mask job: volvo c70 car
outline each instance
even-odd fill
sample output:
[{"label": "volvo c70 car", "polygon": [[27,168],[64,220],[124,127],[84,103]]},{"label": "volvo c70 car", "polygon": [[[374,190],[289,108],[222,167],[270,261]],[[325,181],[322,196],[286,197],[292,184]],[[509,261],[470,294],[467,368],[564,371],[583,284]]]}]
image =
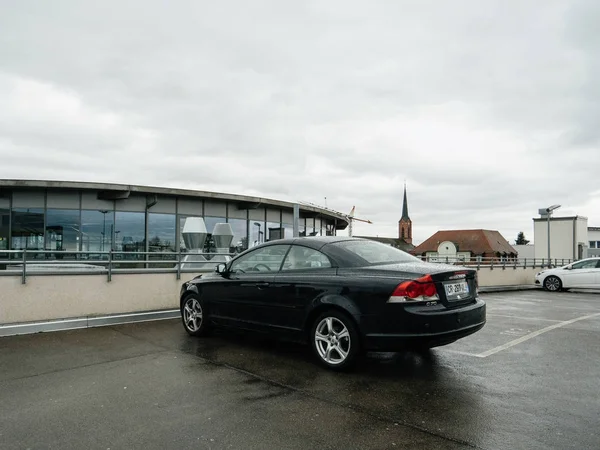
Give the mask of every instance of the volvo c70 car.
[{"label": "volvo c70 car", "polygon": [[180,307],[184,329],[192,336],[206,335],[213,327],[230,327],[277,334],[309,342],[318,361],[326,367],[339,370],[349,368],[363,351],[398,351],[412,348],[424,349],[448,344],[480,330],[486,322],[486,304],[478,297],[476,271],[455,266],[424,262],[396,248],[369,240],[349,237],[308,237],[271,241],[252,248],[238,255],[229,262],[217,265],[215,273],[201,275],[183,284],[180,293]]},{"label": "volvo c70 car", "polygon": [[588,289],[600,289],[600,258],[588,258],[557,268],[543,270],[535,275],[535,283],[543,286],[546,290],[555,292],[571,288]]}]

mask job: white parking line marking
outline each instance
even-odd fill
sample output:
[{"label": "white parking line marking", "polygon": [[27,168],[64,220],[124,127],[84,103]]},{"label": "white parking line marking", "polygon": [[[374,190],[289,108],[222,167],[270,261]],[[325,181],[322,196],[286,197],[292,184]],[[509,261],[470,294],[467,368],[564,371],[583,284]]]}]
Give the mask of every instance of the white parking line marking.
[{"label": "white parking line marking", "polygon": [[562,321],[554,319],[549,319],[533,317],[519,316],[515,316],[503,314],[489,313],[487,313],[487,316],[502,317],[515,319],[520,320],[524,320],[524,319],[528,320],[541,321],[553,322],[557,323]]},{"label": "white parking line marking", "polygon": [[494,348],[475,356],[483,358],[487,357],[499,352],[507,349],[531,339],[549,331],[566,326],[579,321],[589,319],[595,317],[600,316],[600,313],[595,313],[570,320],[561,322],[544,328],[534,332],[528,334],[522,337],[509,342],[503,345]]},{"label": "white parking line marking", "polygon": [[466,356],[475,357],[481,357],[480,355],[467,352],[460,351],[458,350],[448,349],[444,348],[443,351],[446,352],[462,355]]}]

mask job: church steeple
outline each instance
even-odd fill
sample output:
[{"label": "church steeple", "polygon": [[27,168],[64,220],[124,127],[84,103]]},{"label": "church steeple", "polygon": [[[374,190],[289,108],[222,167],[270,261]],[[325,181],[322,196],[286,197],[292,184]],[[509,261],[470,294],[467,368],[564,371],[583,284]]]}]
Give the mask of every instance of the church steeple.
[{"label": "church steeple", "polygon": [[404,195],[403,202],[402,217],[400,218],[410,221],[410,218],[408,214],[408,204],[407,200],[406,183],[404,185]]},{"label": "church steeple", "polygon": [[408,203],[407,199],[406,182],[404,188],[403,207],[402,212],[402,216],[399,222],[399,239],[404,240],[407,244],[412,244],[412,222],[409,216],[408,211]]}]

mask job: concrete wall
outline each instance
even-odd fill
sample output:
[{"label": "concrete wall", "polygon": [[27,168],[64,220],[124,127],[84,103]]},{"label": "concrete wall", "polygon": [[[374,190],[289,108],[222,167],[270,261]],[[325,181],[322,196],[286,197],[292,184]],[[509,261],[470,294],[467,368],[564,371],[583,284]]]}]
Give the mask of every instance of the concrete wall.
[{"label": "concrete wall", "polygon": [[586,218],[578,217],[576,221],[576,232],[575,251],[576,259],[588,258],[588,250],[589,245],[588,236],[588,222]]},{"label": "concrete wall", "polygon": [[[21,276],[0,276],[0,325],[54,320],[171,309],[178,309],[178,295],[182,281],[192,278],[193,274],[185,274],[181,280],[177,280],[174,274],[122,274],[113,276],[112,282],[108,282],[105,276],[91,275],[29,276],[25,285],[21,284]],[[492,269],[483,266],[478,272],[479,286],[534,285],[534,276],[540,269],[507,267],[503,269],[497,266]]]},{"label": "concrete wall", "polygon": [[[528,245],[513,245],[513,247],[518,253],[518,258],[521,259],[533,259],[536,257],[535,254],[535,246],[531,244],[526,244]],[[547,247],[547,243],[546,241],[546,245]]]},{"label": "concrete wall", "polygon": [[[578,255],[578,244],[583,242],[587,248],[587,218],[579,216],[578,217],[552,218],[550,222],[551,248],[551,259],[577,259]],[[548,245],[547,220],[534,219],[534,226],[535,258],[548,258]]]},{"label": "concrete wall", "polygon": [[492,269],[482,266],[478,272],[478,281],[480,287],[499,286],[528,285],[535,285],[535,274],[543,270],[539,267],[533,268],[529,267],[527,268],[519,267],[515,268],[508,266],[504,269],[500,266],[496,266]]},{"label": "concrete wall", "polygon": [[25,285],[21,284],[21,278],[17,276],[0,276],[0,324],[18,323],[103,315],[157,310],[178,308],[178,296],[180,287],[184,280],[192,278],[194,274],[185,274],[182,280],[177,280],[174,274],[123,274],[113,276],[112,281],[108,282],[105,276],[91,275],[29,276]]}]

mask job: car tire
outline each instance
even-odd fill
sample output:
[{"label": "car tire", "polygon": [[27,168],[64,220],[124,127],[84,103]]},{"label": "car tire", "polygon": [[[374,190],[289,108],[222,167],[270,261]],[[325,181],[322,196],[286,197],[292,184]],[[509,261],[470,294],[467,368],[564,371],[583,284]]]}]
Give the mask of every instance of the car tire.
[{"label": "car tire", "polygon": [[197,294],[191,294],[184,298],[181,304],[181,315],[183,324],[186,332],[192,336],[206,336],[210,331],[210,327],[208,322],[207,311],[203,301]]},{"label": "car tire", "polygon": [[552,275],[545,278],[543,286],[544,286],[544,289],[553,292],[557,292],[561,291],[562,287],[562,284],[561,279],[556,276]]},{"label": "car tire", "polygon": [[360,339],[356,324],[353,319],[343,312],[331,309],[324,312],[317,317],[312,326],[310,332],[310,341],[313,352],[320,364],[332,370],[343,371],[352,368],[358,357],[361,351],[360,344]]}]

